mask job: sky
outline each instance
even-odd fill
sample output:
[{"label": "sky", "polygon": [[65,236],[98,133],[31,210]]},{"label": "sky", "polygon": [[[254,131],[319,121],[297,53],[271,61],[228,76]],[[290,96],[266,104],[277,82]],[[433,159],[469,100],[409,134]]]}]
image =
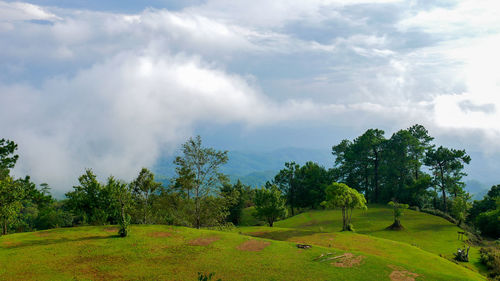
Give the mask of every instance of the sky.
[{"label": "sky", "polygon": [[161,157],[173,154],[188,137],[200,134],[206,143],[219,149],[261,151],[289,147],[324,149],[326,153],[342,139],[356,137],[369,128],[381,128],[389,135],[417,123],[425,126],[440,144],[466,150],[481,160],[472,162],[474,177],[500,181],[496,172],[500,166],[500,40],[500,4],[494,0],[471,1],[333,0],[299,0],[251,1],[213,0],[98,1],[94,0],[13,2],[0,0],[0,138],[8,138],[19,144],[20,159],[15,171],[17,175],[29,174],[37,182],[48,182],[55,190],[69,190],[87,167],[103,177],[111,174],[128,181],[144,166],[151,167]]}]

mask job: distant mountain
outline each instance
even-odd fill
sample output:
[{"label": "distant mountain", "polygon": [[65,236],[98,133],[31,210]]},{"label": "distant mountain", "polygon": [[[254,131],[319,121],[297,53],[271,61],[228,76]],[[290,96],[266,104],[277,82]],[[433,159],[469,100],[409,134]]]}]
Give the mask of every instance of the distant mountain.
[{"label": "distant mountain", "polygon": [[[276,150],[263,152],[233,151],[229,151],[229,161],[220,170],[229,176],[233,183],[239,179],[245,184],[256,187],[261,186],[267,181],[273,178],[276,173],[284,167],[284,163],[292,161],[302,165],[309,161],[315,162],[328,168],[332,166],[333,161],[333,157],[328,150],[296,148],[285,148]],[[159,159],[156,164],[152,169],[161,181],[166,181],[175,175],[175,165],[173,164],[174,156]]]},{"label": "distant mountain", "polygon": [[484,195],[486,195],[491,186],[476,180],[468,180],[465,182],[466,186],[466,191],[470,193],[472,195],[472,199],[475,200],[479,200],[483,199]]}]

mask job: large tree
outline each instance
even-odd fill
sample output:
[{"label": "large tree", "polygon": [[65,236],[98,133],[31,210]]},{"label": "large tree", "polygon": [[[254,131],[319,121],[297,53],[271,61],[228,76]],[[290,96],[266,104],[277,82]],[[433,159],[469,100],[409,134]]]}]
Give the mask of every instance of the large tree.
[{"label": "large tree", "polygon": [[352,221],[352,213],[355,208],[360,209],[367,209],[366,200],[362,194],[358,193],[355,189],[351,188],[345,184],[341,183],[335,183],[335,182],[326,187],[326,200],[321,204],[327,208],[340,208],[342,212],[343,224],[342,231],[354,231],[351,221]]},{"label": "large tree", "polygon": [[130,189],[132,190],[132,194],[136,204],[141,214],[141,223],[146,224],[150,223],[150,217],[152,210],[152,195],[161,187],[161,183],[156,181],[153,173],[146,168],[142,168],[139,174],[135,180],[130,183]]},{"label": "large tree", "polygon": [[292,162],[285,162],[285,168],[279,171],[279,172],[275,177],[273,181],[278,187],[285,196],[289,205],[290,205],[292,216],[295,214],[294,209],[296,207],[297,195],[297,187],[298,183],[297,178],[297,172],[301,166],[299,165],[292,161]]},{"label": "large tree", "polygon": [[276,185],[268,185],[267,187],[256,190],[254,202],[255,202],[255,211],[254,216],[258,218],[266,221],[271,228],[276,220],[277,221],[280,218],[286,217],[287,213],[287,210],[285,205],[285,201],[280,191]]},{"label": "large tree", "polygon": [[[192,190],[194,203],[194,226],[199,229],[203,222],[203,213],[210,205],[204,204],[204,199],[209,199],[208,197],[213,194],[217,186],[227,181],[227,176],[219,171],[220,167],[228,161],[227,151],[219,151],[212,148],[207,148],[203,147],[201,137],[197,136],[196,138],[190,138],[187,142],[182,145],[182,156],[177,156],[173,163],[177,166],[176,170],[177,174],[175,181],[185,186],[183,189]],[[189,178],[185,176],[186,173],[180,171],[188,171]],[[184,178],[181,180],[178,178]]]},{"label": "large tree", "polygon": [[464,164],[469,164],[471,160],[470,156],[466,154],[465,150],[461,150],[449,149],[441,146],[435,150],[431,150],[426,153],[425,164],[431,168],[434,178],[434,184],[438,186],[442,194],[443,206],[444,211],[448,212],[446,193],[451,192],[457,194],[457,190],[464,186],[461,180],[467,173],[463,172]]}]

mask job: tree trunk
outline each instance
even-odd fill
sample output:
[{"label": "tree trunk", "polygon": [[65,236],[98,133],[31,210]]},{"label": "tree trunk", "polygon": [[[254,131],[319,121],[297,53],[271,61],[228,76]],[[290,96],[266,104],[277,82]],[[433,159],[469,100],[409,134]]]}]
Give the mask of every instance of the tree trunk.
[{"label": "tree trunk", "polygon": [[347,226],[346,221],[347,220],[346,215],[346,209],[344,208],[342,208],[343,225],[342,231],[346,231],[347,230]]},{"label": "tree trunk", "polygon": [[444,175],[443,168],[440,164],[441,185],[442,195],[443,196],[444,212],[447,213],[447,209],[446,194],[446,188],[444,179]]},{"label": "tree trunk", "polygon": [[2,235],[6,235],[7,233],[7,220],[5,219],[3,220],[2,231]]},{"label": "tree trunk", "polygon": [[374,201],[378,203],[379,195],[379,174],[378,176],[379,170],[378,172],[379,166],[379,157],[378,153],[375,148],[373,151],[375,156],[374,163],[374,180],[375,184],[374,197]]}]

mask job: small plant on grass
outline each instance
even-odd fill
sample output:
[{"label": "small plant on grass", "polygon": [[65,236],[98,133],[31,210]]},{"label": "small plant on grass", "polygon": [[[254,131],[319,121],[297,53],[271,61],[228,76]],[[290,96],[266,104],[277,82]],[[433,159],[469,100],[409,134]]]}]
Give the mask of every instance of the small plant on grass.
[{"label": "small plant on grass", "polygon": [[393,208],[394,216],[394,221],[392,225],[388,227],[388,229],[393,230],[403,230],[404,228],[401,223],[400,220],[403,214],[403,210],[408,208],[410,206],[407,204],[403,204],[393,201],[391,201],[387,204]]},{"label": "small plant on grass", "polygon": [[276,185],[272,185],[269,187],[256,190],[255,197],[255,212],[253,215],[258,218],[262,219],[266,221],[271,228],[274,222],[283,217],[287,216],[287,210],[285,204],[285,200],[282,195],[280,191]]},{"label": "small plant on grass", "polygon": [[335,182],[327,186],[325,191],[326,195],[326,200],[321,205],[327,208],[339,208],[342,210],[343,222],[343,226],[342,231],[355,231],[351,222],[352,217],[353,209],[357,208],[360,209],[367,209],[365,197],[354,189],[342,183],[335,183]]},{"label": "small plant on grass", "polygon": [[[212,273],[207,274],[199,272],[198,273],[198,281],[211,281],[213,276],[216,274],[212,272]],[[223,280],[219,278],[219,279],[215,280],[217,281],[221,281]]]}]

